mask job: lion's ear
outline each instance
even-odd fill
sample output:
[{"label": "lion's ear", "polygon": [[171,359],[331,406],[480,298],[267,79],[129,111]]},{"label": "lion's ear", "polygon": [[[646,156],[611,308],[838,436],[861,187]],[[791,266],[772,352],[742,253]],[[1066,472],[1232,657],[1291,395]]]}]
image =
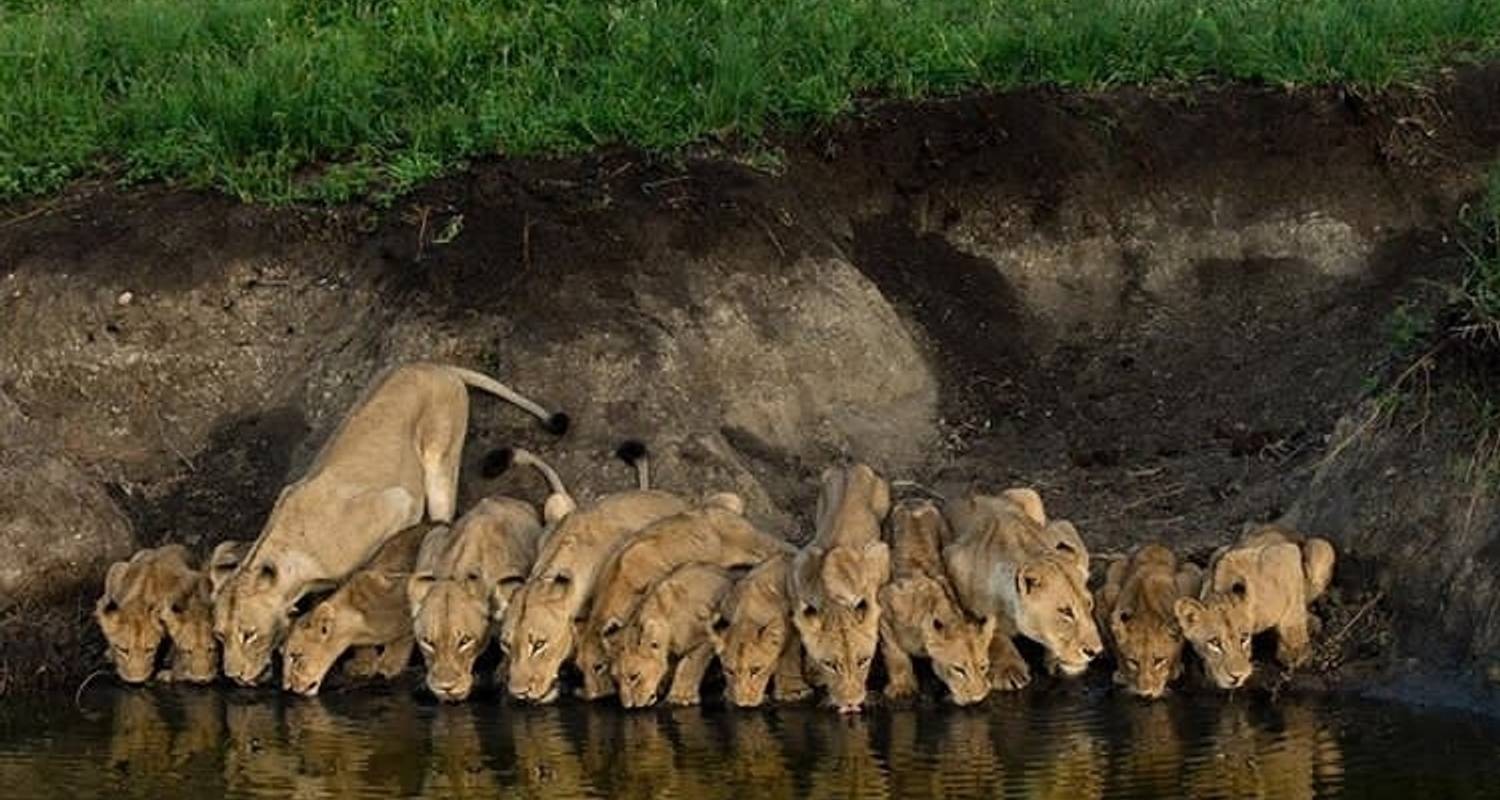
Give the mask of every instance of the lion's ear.
[{"label": "lion's ear", "polygon": [[407,596],[410,611],[414,619],[436,582],[436,576],[431,572],[419,572],[410,576],[407,582]]},{"label": "lion's ear", "polygon": [[745,510],[745,500],[737,493],[725,491],[712,494],[705,498],[703,505],[706,507],[717,508],[743,517]]},{"label": "lion's ear", "polygon": [[106,613],[113,613],[113,609],[105,609],[106,605],[112,604],[117,607],[120,599],[124,595],[126,574],[129,566],[124,560],[112,564],[107,570],[104,583],[104,592],[100,600],[100,608]]},{"label": "lion's ear", "polygon": [[1177,600],[1174,604],[1174,614],[1180,627],[1185,631],[1191,630],[1200,624],[1207,612],[1206,608],[1199,600],[1184,597]]}]

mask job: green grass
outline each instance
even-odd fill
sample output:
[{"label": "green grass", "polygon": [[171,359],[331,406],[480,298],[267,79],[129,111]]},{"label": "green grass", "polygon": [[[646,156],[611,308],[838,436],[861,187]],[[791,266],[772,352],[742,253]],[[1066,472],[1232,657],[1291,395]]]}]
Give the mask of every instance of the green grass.
[{"label": "green grass", "polygon": [[1500,350],[1500,162],[1489,169],[1484,192],[1466,216],[1471,231],[1468,236],[1469,264],[1462,283],[1455,294],[1461,313],[1457,334],[1489,347]]},{"label": "green grass", "polygon": [[1370,86],[1420,79],[1442,64],[1493,57],[1500,49],[1500,0],[740,0],[0,0],[0,200],[48,192],[79,176],[103,174],[216,186],[250,200],[342,199],[371,191],[396,192],[479,155],[569,152],[619,142],[661,151],[717,136],[755,137],[773,126],[791,127],[839,114],[862,92],[907,97],[1038,84],[1088,87],[1209,77],[1289,84],[1344,82]]}]

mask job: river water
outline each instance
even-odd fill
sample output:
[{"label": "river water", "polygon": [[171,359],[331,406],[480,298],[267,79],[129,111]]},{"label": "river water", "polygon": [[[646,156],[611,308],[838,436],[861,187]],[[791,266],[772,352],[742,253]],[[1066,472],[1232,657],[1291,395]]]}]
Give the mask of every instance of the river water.
[{"label": "river water", "polygon": [[810,706],[739,712],[716,708],[626,712],[601,704],[529,708],[488,701],[438,707],[402,691],[346,693],[306,701],[273,693],[166,688],[90,690],[76,706],[71,696],[8,702],[0,708],[0,797],[371,797],[429,796],[710,798],[1101,797],[1500,797],[1500,726],[1476,718],[1340,697],[1261,699],[1192,694],[1148,704],[1104,692],[1032,693],[995,698],[980,708],[873,709],[851,721]]}]

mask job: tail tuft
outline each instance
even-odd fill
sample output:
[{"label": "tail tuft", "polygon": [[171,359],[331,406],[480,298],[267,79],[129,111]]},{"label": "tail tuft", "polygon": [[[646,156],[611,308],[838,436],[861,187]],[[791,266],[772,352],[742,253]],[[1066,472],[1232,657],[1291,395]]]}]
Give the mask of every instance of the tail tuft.
[{"label": "tail tuft", "polygon": [[506,472],[515,461],[515,450],[511,448],[502,448],[494,450],[487,454],[483,460],[481,468],[481,476],[486,479],[493,479]]},{"label": "tail tuft", "polygon": [[542,423],[545,430],[554,435],[559,436],[563,435],[569,430],[571,423],[570,417],[564,412],[555,412]]},{"label": "tail tuft", "polygon": [[648,455],[647,447],[643,441],[631,439],[621,443],[615,451],[615,455],[627,464],[634,466],[640,460]]}]

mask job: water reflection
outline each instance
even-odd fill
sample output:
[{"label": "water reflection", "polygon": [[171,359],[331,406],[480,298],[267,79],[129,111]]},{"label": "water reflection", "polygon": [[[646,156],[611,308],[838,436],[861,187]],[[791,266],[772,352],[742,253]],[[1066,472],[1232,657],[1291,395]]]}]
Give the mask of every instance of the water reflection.
[{"label": "water reflection", "polygon": [[[1482,796],[1500,781],[1500,732],[1493,725],[1425,716],[1385,705],[1283,699],[1279,704],[1197,696],[1152,703],[1112,696],[1011,695],[972,709],[877,710],[853,719],[840,719],[807,706],[739,712],[713,708],[661,709],[632,714],[610,707],[565,704],[544,709],[488,703],[437,706],[401,693],[336,695],[304,701],[269,693],[215,692],[173,688],[97,692],[89,715],[58,707],[0,714],[0,781],[8,797],[177,796],[294,797],[625,797],[885,798],[1251,796],[1302,798],[1340,794],[1438,793],[1447,796]],[[1411,748],[1411,742],[1442,742],[1443,748]]]}]

